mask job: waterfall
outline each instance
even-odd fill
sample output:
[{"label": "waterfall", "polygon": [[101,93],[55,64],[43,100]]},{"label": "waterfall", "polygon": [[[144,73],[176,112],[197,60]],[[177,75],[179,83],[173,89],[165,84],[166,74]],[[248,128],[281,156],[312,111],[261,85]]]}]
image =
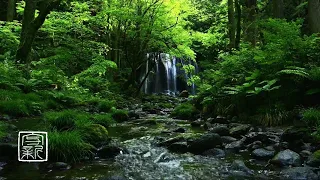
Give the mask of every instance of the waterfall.
[{"label": "waterfall", "polygon": [[191,94],[195,94],[196,90],[196,87],[193,83],[191,86],[187,86],[188,74],[184,72],[183,68],[178,66],[180,63],[180,66],[191,64],[195,67],[196,72],[198,72],[198,67],[195,62],[190,60],[186,61],[179,58],[173,57],[168,54],[164,53],[148,53],[146,57],[147,59],[145,66],[141,67],[140,72],[141,76],[140,77],[141,82],[148,73],[150,70],[150,72],[143,85],[141,90],[146,94],[159,93],[164,93],[170,95],[175,95],[184,90],[188,90]]}]

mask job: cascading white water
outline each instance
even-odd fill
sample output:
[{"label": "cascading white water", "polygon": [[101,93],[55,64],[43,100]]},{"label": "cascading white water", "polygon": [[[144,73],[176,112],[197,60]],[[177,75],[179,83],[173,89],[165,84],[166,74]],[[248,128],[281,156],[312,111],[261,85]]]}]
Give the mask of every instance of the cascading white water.
[{"label": "cascading white water", "polygon": [[[148,53],[147,56],[148,60],[144,68],[141,69],[141,75],[140,80],[142,81],[150,70],[149,76],[145,80],[143,86],[142,91],[147,94],[152,93],[164,93],[170,95],[175,95],[181,91],[185,90],[189,90],[190,93],[195,94],[195,85],[193,84],[189,88],[187,85],[188,76],[182,68],[178,66],[178,64],[185,65],[191,64],[195,66],[196,71],[197,73],[198,68],[195,62],[191,61],[184,62],[184,61],[175,57],[171,57],[169,54],[163,53]],[[178,78],[182,76],[183,78]]]}]

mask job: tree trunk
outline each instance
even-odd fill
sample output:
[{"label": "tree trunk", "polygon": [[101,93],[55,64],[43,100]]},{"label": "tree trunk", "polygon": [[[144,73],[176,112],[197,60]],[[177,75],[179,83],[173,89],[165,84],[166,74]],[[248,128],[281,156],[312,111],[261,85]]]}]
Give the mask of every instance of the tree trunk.
[{"label": "tree trunk", "polygon": [[229,37],[230,41],[229,46],[230,50],[232,48],[235,48],[235,36],[236,26],[235,15],[234,4],[233,0],[228,0],[228,22],[229,20],[228,29]]},{"label": "tree trunk", "polygon": [[244,15],[245,13],[245,19],[244,19],[246,23],[244,29],[244,36],[246,41],[249,42],[254,46],[256,45],[256,38],[257,34],[256,21],[257,0],[246,0],[245,3],[245,10]]},{"label": "tree trunk", "polygon": [[276,18],[284,18],[284,5],[283,0],[272,0],[273,12],[273,17]]},{"label": "tree trunk", "polygon": [[12,21],[14,20],[15,12],[15,6],[16,0],[8,0],[7,13],[7,21],[11,22]]},{"label": "tree trunk", "polygon": [[[52,2],[43,1],[38,4],[33,0],[27,0],[24,12],[22,23],[22,28],[20,38],[20,42],[16,55],[16,60],[18,63],[29,64],[30,62],[30,54],[33,42],[37,32],[44,22],[47,16],[53,8],[54,8],[60,4],[61,0],[51,1]],[[35,19],[35,11],[37,6],[41,8],[39,10],[39,14]]]},{"label": "tree trunk", "polygon": [[237,18],[236,27],[236,33],[235,46],[238,50],[240,48],[241,34],[241,6],[239,2],[239,0],[235,0],[236,14],[236,20]]},{"label": "tree trunk", "polygon": [[309,0],[308,3],[308,15],[309,25],[311,33],[320,33],[320,0]]}]

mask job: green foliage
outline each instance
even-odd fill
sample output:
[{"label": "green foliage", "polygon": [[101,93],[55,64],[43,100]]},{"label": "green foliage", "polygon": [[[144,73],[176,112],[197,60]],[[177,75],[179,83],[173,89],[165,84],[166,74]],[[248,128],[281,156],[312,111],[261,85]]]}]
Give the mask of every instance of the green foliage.
[{"label": "green foliage", "polygon": [[188,103],[185,103],[178,105],[171,114],[171,116],[176,118],[188,120],[192,120],[195,119],[196,116],[199,112],[192,104]]},{"label": "green foliage", "polygon": [[6,136],[7,128],[7,127],[6,123],[5,123],[1,121],[0,122],[0,142],[2,138]]},{"label": "green foliage", "polygon": [[115,110],[111,113],[112,118],[117,122],[123,122],[128,120],[129,119],[128,112],[125,110],[117,110],[119,109]]},{"label": "green foliage", "polygon": [[309,126],[313,127],[315,126],[320,127],[320,111],[319,109],[311,108],[310,109],[304,110],[302,116],[303,114],[303,118],[302,120],[306,122]]},{"label": "green foliage", "polygon": [[109,127],[111,125],[115,123],[115,121],[112,117],[111,114],[95,114],[97,115],[92,115],[91,118],[93,122],[93,123],[98,124],[99,124],[105,127]]},{"label": "green foliage", "polygon": [[98,108],[99,112],[108,112],[112,109],[111,108],[115,106],[115,105],[114,101],[102,100],[104,101],[100,101],[98,104]]},{"label": "green foliage", "polygon": [[48,132],[48,138],[49,154],[50,160],[56,161],[71,162],[79,162],[79,161],[92,156],[92,151],[93,147],[89,144],[84,142],[79,132],[75,131],[67,131],[63,132],[51,131],[52,132]]},{"label": "green foliage", "polygon": [[78,119],[79,115],[77,111],[67,110],[63,110],[65,111],[57,112],[47,112],[44,114],[44,118],[46,122],[50,125],[52,129],[54,129],[58,131],[64,131],[74,129],[76,125],[76,122],[74,122]]}]

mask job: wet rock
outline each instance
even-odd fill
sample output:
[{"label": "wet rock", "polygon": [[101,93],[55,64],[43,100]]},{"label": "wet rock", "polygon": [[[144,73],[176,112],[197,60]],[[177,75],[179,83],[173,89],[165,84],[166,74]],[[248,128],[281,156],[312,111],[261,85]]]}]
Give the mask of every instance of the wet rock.
[{"label": "wet rock", "polygon": [[257,159],[265,160],[269,159],[273,157],[275,153],[275,151],[271,151],[261,148],[257,149],[256,149],[252,152],[252,156]]},{"label": "wet rock", "polygon": [[172,144],[176,142],[181,142],[186,140],[184,139],[186,138],[182,137],[178,136],[180,137],[175,137],[167,139],[166,140],[159,143],[158,142],[158,146],[166,146],[167,147]]},{"label": "wet rock", "polygon": [[[2,162],[0,162],[0,171],[4,168],[2,167],[6,165],[6,163]],[[1,180],[1,176],[0,178]]]},{"label": "wet rock", "polygon": [[16,144],[4,143],[0,143],[0,159],[9,160],[17,160],[18,156],[17,153],[18,155],[18,145]]},{"label": "wet rock", "polygon": [[281,171],[281,173],[280,174],[284,177],[282,178],[293,180],[317,180],[319,179],[318,175],[314,173],[310,167],[292,167],[294,168],[289,168]]},{"label": "wet rock", "polygon": [[127,179],[121,176],[113,176],[109,177],[101,177],[97,180],[127,180]]},{"label": "wet rock", "polygon": [[193,140],[188,144],[189,146],[189,151],[195,154],[200,154],[209,149],[215,148],[216,146],[221,145],[222,145],[221,137],[218,134],[214,133],[208,133],[206,134],[205,134],[200,137]]},{"label": "wet rock", "polygon": [[249,130],[250,129],[250,125],[243,124],[238,126],[237,126],[230,129],[230,134],[234,137],[241,137],[241,136],[246,134]]},{"label": "wet rock", "polygon": [[128,114],[129,118],[132,119],[139,119],[140,118],[140,114],[134,111],[129,111]]},{"label": "wet rock", "polygon": [[206,156],[212,156],[216,157],[221,158],[225,157],[225,153],[222,149],[216,148],[212,148],[214,149],[210,149],[204,152],[203,155]]},{"label": "wet rock", "polygon": [[97,156],[101,158],[113,158],[119,154],[124,151],[123,148],[120,147],[116,145],[112,144],[104,146],[99,149],[98,148]]},{"label": "wet rock", "polygon": [[169,150],[173,152],[180,153],[186,153],[188,150],[188,146],[187,142],[176,142],[174,143],[173,143],[169,146],[168,147]]},{"label": "wet rock", "polygon": [[237,152],[242,149],[244,149],[244,141],[242,138],[241,140],[235,141],[225,145],[225,149],[229,151],[236,152]]},{"label": "wet rock", "polygon": [[275,151],[275,148],[272,146],[268,146],[263,148],[266,150],[271,151]]},{"label": "wet rock", "polygon": [[284,141],[289,143],[289,148],[291,149],[295,149],[295,148],[303,146],[303,144],[304,140],[308,141],[311,139],[309,135],[309,131],[307,128],[295,127],[291,127],[287,129],[286,129],[282,135],[281,137],[281,141]]},{"label": "wet rock", "polygon": [[231,169],[235,171],[239,171],[245,173],[244,175],[248,176],[252,176],[254,174],[253,170],[249,169],[245,164],[243,161],[239,160],[236,160],[232,163],[231,168]]},{"label": "wet rock", "polygon": [[209,129],[209,132],[214,133],[216,133],[220,135],[221,136],[226,136],[230,134],[229,129],[226,125],[220,125],[213,127]]},{"label": "wet rock", "polygon": [[191,122],[191,126],[194,127],[200,127],[201,126],[203,122],[199,119],[200,120],[198,120]]},{"label": "wet rock", "polygon": [[252,143],[247,145],[246,147],[251,150],[257,149],[261,147],[262,146],[262,142],[260,141],[256,141]]},{"label": "wet rock", "polygon": [[270,143],[270,140],[269,142],[268,137],[266,133],[262,132],[251,132],[245,135],[246,139],[246,142],[244,142],[248,144],[258,141],[265,143]]},{"label": "wet rock", "polygon": [[174,130],[173,131],[173,132],[180,133],[185,133],[186,131],[186,129],[181,127],[178,128]]},{"label": "wet rock", "polygon": [[207,130],[213,127],[213,125],[211,123],[207,122],[206,122],[201,126],[206,130]]},{"label": "wet rock", "polygon": [[302,158],[306,159],[312,155],[313,154],[309,151],[307,150],[303,150],[299,153]]},{"label": "wet rock", "polygon": [[227,144],[231,143],[235,141],[237,141],[237,139],[233,137],[229,136],[221,136],[221,139],[223,143]]},{"label": "wet rock", "polygon": [[307,165],[314,167],[319,167],[320,165],[320,150],[316,151],[308,158],[308,159],[306,163],[307,163]]},{"label": "wet rock", "polygon": [[71,166],[64,162],[54,162],[56,163],[52,163],[47,166],[48,169],[63,170],[67,170],[71,168]]},{"label": "wet rock", "polygon": [[280,152],[270,161],[273,165],[274,164],[282,166],[291,166],[289,165],[295,166],[299,166],[301,165],[301,161],[300,156],[299,154],[289,149],[287,149],[285,150]]},{"label": "wet rock", "polygon": [[187,90],[183,90],[179,95],[179,97],[181,97],[188,98],[189,96],[189,92]]},{"label": "wet rock", "polygon": [[216,117],[215,120],[216,123],[225,123],[223,124],[227,123],[228,123],[228,122],[226,117],[222,116],[221,117],[220,115]]}]

